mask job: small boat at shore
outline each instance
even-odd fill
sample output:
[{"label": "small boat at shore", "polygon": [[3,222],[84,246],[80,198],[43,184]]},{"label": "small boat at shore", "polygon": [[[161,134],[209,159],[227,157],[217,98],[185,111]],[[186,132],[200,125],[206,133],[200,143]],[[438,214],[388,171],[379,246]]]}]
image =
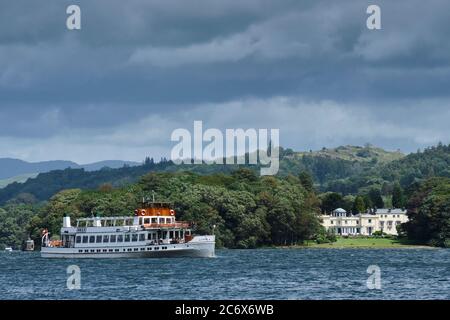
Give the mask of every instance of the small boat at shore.
[{"label": "small boat at shore", "polygon": [[77,219],[76,225],[72,227],[69,215],[63,218],[63,226],[60,231],[60,240],[50,240],[48,229],[43,230],[42,235],[41,256],[45,258],[142,258],[165,257],[215,257],[215,235],[193,235],[190,222],[176,221],[174,210],[169,203],[143,201],[142,207],[135,210],[134,216],[110,217],[97,217]]},{"label": "small boat at shore", "polygon": [[7,247],[3,250],[7,252],[11,252],[14,250],[10,247]]}]

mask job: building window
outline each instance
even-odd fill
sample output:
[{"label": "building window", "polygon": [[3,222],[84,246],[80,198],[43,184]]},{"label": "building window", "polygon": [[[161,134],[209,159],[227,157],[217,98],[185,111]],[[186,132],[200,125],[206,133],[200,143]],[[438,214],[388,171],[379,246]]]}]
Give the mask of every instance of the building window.
[{"label": "building window", "polygon": [[371,223],[373,221],[370,219],[368,219],[368,223]]}]

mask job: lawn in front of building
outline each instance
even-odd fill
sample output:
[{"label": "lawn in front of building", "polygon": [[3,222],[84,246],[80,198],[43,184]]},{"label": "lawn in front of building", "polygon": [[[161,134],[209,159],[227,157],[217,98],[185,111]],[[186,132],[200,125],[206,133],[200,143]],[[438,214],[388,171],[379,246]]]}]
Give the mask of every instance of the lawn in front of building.
[{"label": "lawn in front of building", "polygon": [[336,242],[318,244],[313,241],[304,244],[306,247],[319,248],[410,248],[425,247],[423,246],[417,245],[410,241],[402,239],[388,238],[384,238],[366,237],[358,237],[350,238],[338,237]]}]

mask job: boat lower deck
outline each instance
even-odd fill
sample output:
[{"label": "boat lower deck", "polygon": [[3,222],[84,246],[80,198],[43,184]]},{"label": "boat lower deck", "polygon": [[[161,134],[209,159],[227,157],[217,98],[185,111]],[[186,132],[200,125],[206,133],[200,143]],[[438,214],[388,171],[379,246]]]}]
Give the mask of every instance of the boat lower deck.
[{"label": "boat lower deck", "polygon": [[143,258],[176,257],[213,257],[215,250],[215,242],[213,237],[209,238],[201,237],[199,241],[193,241],[188,243],[178,244],[143,245],[116,247],[77,247],[73,248],[55,247],[43,247],[41,250],[41,256],[45,258]]}]

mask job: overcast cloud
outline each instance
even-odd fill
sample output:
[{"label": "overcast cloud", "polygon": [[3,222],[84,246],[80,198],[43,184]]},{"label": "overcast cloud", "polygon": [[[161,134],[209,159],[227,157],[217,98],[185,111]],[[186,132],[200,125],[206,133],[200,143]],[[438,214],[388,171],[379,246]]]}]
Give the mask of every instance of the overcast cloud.
[{"label": "overcast cloud", "polygon": [[[203,120],[205,127],[230,128],[280,128],[281,145],[298,150],[305,150],[368,142],[388,149],[409,152],[440,142],[450,143],[450,42],[448,35],[450,28],[450,2],[443,0],[362,1],[232,0],[147,0],[48,1],[0,0],[0,157],[16,157],[27,160],[67,159],[83,163],[106,159],[141,160],[147,155],[158,157],[170,155],[170,132],[177,127],[192,128],[193,120]],[[66,6],[79,3],[82,11],[82,31],[69,31],[65,28]],[[382,8],[382,30],[372,31],[366,29],[366,7],[374,2]]]}]

